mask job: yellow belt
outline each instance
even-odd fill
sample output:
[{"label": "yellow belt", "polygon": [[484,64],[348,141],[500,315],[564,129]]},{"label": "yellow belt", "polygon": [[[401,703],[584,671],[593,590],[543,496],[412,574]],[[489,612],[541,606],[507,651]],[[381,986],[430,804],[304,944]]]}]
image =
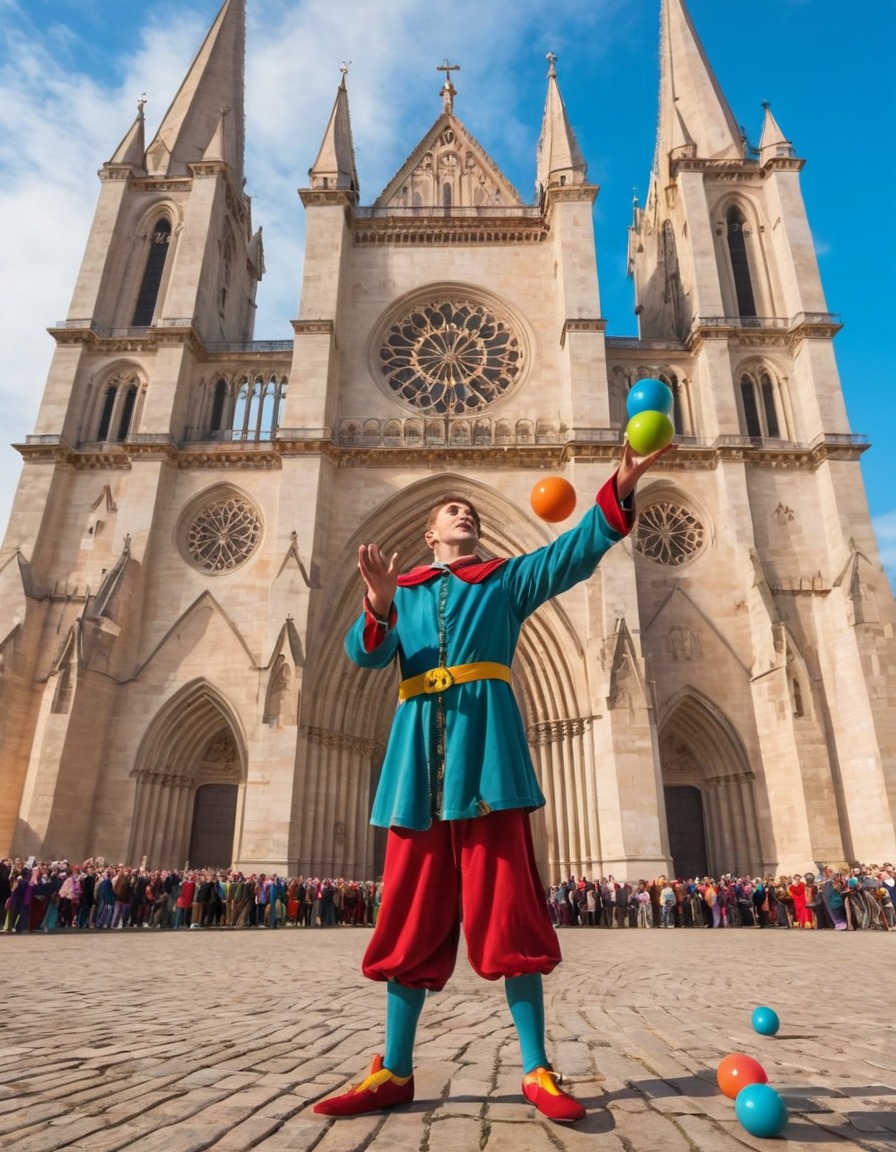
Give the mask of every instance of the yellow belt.
[{"label": "yellow belt", "polygon": [[497,679],[511,683],[511,671],[508,666],[493,662],[475,662],[451,667],[440,667],[401,681],[399,688],[399,700],[403,701],[411,697],[424,693],[428,694],[441,693],[454,685],[484,679]]}]

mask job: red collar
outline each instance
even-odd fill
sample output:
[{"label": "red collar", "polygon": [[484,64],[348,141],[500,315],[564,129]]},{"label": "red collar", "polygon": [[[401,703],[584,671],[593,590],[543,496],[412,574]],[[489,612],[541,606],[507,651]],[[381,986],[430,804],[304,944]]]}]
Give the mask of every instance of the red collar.
[{"label": "red collar", "polygon": [[[506,562],[506,558],[483,560],[475,556],[455,562],[449,569],[452,574],[468,584],[477,584],[482,582]],[[434,566],[421,566],[399,576],[398,585],[402,587],[410,587],[424,583],[442,574],[446,568]]]}]

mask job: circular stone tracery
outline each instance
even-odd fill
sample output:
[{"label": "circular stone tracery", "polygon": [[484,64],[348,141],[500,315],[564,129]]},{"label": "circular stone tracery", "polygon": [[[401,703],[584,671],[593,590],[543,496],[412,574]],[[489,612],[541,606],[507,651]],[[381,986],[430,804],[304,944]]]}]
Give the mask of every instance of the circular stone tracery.
[{"label": "circular stone tracery", "polygon": [[195,516],[186,534],[186,549],[192,561],[206,572],[221,572],[231,570],[245,562],[255,550],[261,535],[262,525],[258,512],[249,502],[239,497],[233,496],[218,499],[207,505]]},{"label": "circular stone tracery", "polygon": [[639,513],[634,541],[635,548],[643,555],[656,563],[668,566],[677,566],[692,558],[704,547],[705,529],[699,519],[691,512],[679,505],[670,501],[657,501]]},{"label": "circular stone tracery", "polygon": [[464,300],[448,299],[417,306],[389,327],[379,353],[381,372],[394,395],[418,409],[439,415],[460,416],[480,411],[502,397],[520,378],[524,362],[523,346],[510,324],[482,304]]}]

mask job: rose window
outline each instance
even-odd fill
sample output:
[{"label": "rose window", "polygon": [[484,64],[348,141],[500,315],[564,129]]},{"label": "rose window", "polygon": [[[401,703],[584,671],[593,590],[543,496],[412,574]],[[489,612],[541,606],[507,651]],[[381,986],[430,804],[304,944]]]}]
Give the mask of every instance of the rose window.
[{"label": "rose window", "polygon": [[679,505],[668,501],[659,501],[650,505],[639,514],[634,539],[635,546],[640,553],[656,563],[668,566],[678,566],[695,556],[704,547],[705,529],[699,519],[691,512]]},{"label": "rose window", "polygon": [[394,396],[421,410],[438,415],[461,416],[480,411],[505,395],[519,379],[524,365],[524,347],[509,323],[481,304],[455,299],[421,305],[412,309],[388,329],[379,352],[380,369]]},{"label": "rose window", "polygon": [[260,517],[252,505],[241,497],[234,496],[219,499],[205,506],[194,518],[187,531],[185,543],[189,556],[198,567],[210,572],[222,572],[236,568],[249,558],[257,546],[262,530]]}]

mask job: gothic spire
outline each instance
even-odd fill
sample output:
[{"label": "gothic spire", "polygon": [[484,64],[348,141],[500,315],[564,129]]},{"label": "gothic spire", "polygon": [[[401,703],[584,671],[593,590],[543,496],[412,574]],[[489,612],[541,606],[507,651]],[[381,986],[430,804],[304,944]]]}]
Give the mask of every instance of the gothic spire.
[{"label": "gothic spire", "polygon": [[586,176],[587,166],[568,118],[564,102],[557,82],[555,64],[556,56],[551,51],[546,56],[549,62],[548,85],[541,132],[537,148],[536,193],[537,199],[540,203],[551,184],[584,185]]},{"label": "gothic spire", "polygon": [[668,182],[670,159],[688,156],[704,159],[743,159],[744,149],[741,134],[697,35],[683,0],[662,0],[660,68],[660,105],[656,163],[663,186]]},{"label": "gothic spire", "polygon": [[[237,186],[242,186],[244,151],[244,68],[245,46],[245,0],[225,0],[218,15],[147,152],[147,169],[151,175],[164,176],[187,175],[190,164],[207,159],[223,160],[231,169]],[[214,139],[213,155],[205,155]]]},{"label": "gothic spire", "polygon": [[137,105],[137,115],[132,125],[107,163],[112,166],[130,167],[140,171],[144,170],[145,158],[145,124],[144,109],[147,98],[142,94]]},{"label": "gothic spire", "polygon": [[768,160],[778,157],[791,157],[794,153],[792,144],[784,135],[771,112],[770,105],[766,102],[763,106],[765,114],[763,128],[759,145],[760,163],[764,165]]},{"label": "gothic spire", "polygon": [[331,114],[317,158],[309,171],[311,189],[344,189],[350,191],[353,202],[357,203],[359,196],[359,184],[356,168],[346,83],[347,65],[341,65],[342,77]]}]

